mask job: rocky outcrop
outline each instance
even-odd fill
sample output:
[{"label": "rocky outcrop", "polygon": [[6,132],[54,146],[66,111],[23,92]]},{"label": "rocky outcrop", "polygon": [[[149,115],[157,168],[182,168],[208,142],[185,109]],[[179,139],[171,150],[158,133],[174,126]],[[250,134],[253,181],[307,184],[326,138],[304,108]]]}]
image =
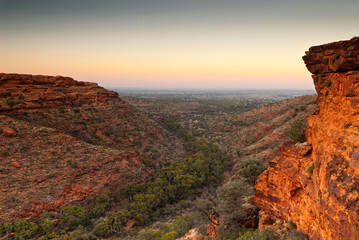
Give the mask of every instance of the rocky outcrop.
[{"label": "rocky outcrop", "polygon": [[177,239],[180,240],[194,240],[207,239],[207,237],[206,237],[201,234],[199,229],[197,228],[193,228],[195,229],[191,229],[186,235],[181,238]]},{"label": "rocky outcrop", "polygon": [[68,77],[56,76],[31,75],[17,74],[8,74],[0,73],[0,112],[23,109],[39,109],[49,107],[53,107],[78,103],[84,103],[105,102],[112,98],[117,98],[118,96],[117,92],[109,91],[97,85],[98,84],[78,81]]},{"label": "rocky outcrop", "polygon": [[317,100],[319,111],[313,114],[308,121],[306,130],[307,144],[297,146],[285,144],[281,147],[281,156],[271,161],[269,169],[260,176],[256,183],[253,203],[275,218],[285,221],[293,221],[301,231],[309,235],[310,239],[359,239],[359,153],[359,70],[359,37],[349,40],[311,47],[303,58],[309,71],[313,74],[313,79],[318,96]]},{"label": "rocky outcrop", "polygon": [[16,131],[13,129],[7,126],[5,126],[2,130],[2,134],[7,137],[16,137],[17,135]]}]

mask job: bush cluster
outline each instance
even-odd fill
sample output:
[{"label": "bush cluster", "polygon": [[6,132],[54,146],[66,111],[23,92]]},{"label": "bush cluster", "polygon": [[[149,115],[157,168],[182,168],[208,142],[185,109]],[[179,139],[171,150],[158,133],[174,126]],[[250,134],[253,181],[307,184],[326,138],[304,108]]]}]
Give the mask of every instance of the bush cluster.
[{"label": "bush cluster", "polygon": [[301,120],[295,120],[290,124],[290,128],[286,131],[285,130],[285,135],[289,137],[293,142],[304,142],[306,141],[305,134],[304,130],[305,130],[306,125],[305,121]]}]

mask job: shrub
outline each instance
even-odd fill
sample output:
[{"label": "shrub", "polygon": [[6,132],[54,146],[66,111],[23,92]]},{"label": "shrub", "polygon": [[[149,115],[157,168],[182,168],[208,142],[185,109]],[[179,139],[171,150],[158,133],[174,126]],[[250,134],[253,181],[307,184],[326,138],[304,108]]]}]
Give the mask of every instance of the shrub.
[{"label": "shrub", "polygon": [[61,206],[61,210],[62,214],[61,219],[63,224],[70,228],[68,229],[71,230],[80,225],[86,227],[91,225],[91,219],[90,212],[89,210],[82,207],[74,206]]},{"label": "shrub", "polygon": [[103,221],[96,225],[94,229],[94,233],[97,237],[101,237],[106,238],[112,235],[113,233],[113,232],[110,228],[110,226],[108,222],[107,221]]},{"label": "shrub", "polygon": [[234,181],[229,181],[217,189],[217,201],[218,205],[217,210],[219,214],[225,214],[230,213],[234,215],[235,211],[240,209],[240,208],[244,202],[239,200],[240,197],[251,195],[249,185],[244,182],[243,182],[236,180],[232,180]]},{"label": "shrub", "polygon": [[275,240],[279,239],[279,236],[271,229],[264,229],[259,231],[260,230],[253,231],[249,230],[244,232],[245,233],[241,233],[237,239],[238,240]]},{"label": "shrub", "polygon": [[152,240],[161,240],[162,234],[160,230],[148,229],[145,228],[138,232],[137,239],[140,240],[147,240],[151,239]]},{"label": "shrub", "polygon": [[15,105],[15,101],[11,98],[6,101],[8,106],[11,107],[13,107]]},{"label": "shrub", "polygon": [[9,155],[8,151],[6,150],[2,150],[1,155],[5,157]]},{"label": "shrub", "polygon": [[17,200],[15,196],[11,195],[6,195],[4,198],[5,202],[8,204],[13,204],[17,202]]},{"label": "shrub", "polygon": [[77,168],[78,167],[78,163],[76,161],[68,160],[67,161],[68,165],[69,165],[73,168]]},{"label": "shrub", "polygon": [[295,120],[290,124],[290,128],[286,131],[285,130],[285,135],[289,137],[293,142],[305,142],[306,138],[305,137],[305,132],[304,132],[306,125],[304,121],[302,120]]},{"label": "shrub", "polygon": [[12,223],[8,222],[6,224],[5,222],[2,226],[1,224],[1,233],[4,234],[8,235],[9,234],[13,232],[14,230],[14,225]]},{"label": "shrub", "polygon": [[161,239],[162,240],[175,240],[175,238],[176,232],[174,231],[167,233],[162,236]]},{"label": "shrub", "polygon": [[174,236],[177,238],[184,236],[188,231],[194,227],[194,223],[192,218],[191,218],[187,215],[183,215],[185,216],[180,216],[175,219],[172,223],[173,225],[173,229],[175,232]]},{"label": "shrub", "polygon": [[21,94],[18,95],[18,100],[24,100],[24,96]]},{"label": "shrub", "polygon": [[45,128],[40,128],[39,132],[40,134],[40,136],[44,137],[49,135],[48,130]]},{"label": "shrub", "polygon": [[108,221],[111,226],[111,228],[118,232],[120,232],[122,229],[126,224],[129,218],[130,214],[128,210],[124,209],[124,210],[111,213],[107,216]]},{"label": "shrub", "polygon": [[45,222],[40,225],[40,229],[42,234],[49,234],[52,230],[54,225],[55,224],[51,221],[46,220]]},{"label": "shrub", "polygon": [[327,87],[331,86],[332,82],[330,81],[326,81],[322,84]]},{"label": "shrub", "polygon": [[314,169],[315,167],[313,163],[312,165],[307,168],[307,172],[311,174],[313,174]]},{"label": "shrub", "polygon": [[16,238],[19,239],[29,239],[33,237],[37,234],[38,230],[38,226],[35,223],[29,222],[24,219],[16,219],[14,223],[14,230],[16,234]]},{"label": "shrub", "polygon": [[239,164],[237,168],[237,174],[238,174],[244,178],[246,179],[246,181],[253,185],[255,184],[255,182],[261,173],[267,169],[267,167],[262,161],[255,159],[249,158],[247,159],[243,159]]}]

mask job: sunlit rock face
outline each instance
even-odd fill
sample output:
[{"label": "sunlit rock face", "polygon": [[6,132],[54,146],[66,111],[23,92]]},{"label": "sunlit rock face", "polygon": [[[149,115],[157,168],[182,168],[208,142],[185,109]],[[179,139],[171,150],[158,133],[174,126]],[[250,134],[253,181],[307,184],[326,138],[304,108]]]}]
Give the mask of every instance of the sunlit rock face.
[{"label": "sunlit rock face", "polygon": [[56,76],[31,75],[19,74],[8,74],[0,73],[0,111],[8,111],[26,109],[37,109],[60,106],[76,102],[81,103],[94,103],[105,102],[112,98],[117,98],[118,96],[117,92],[109,91],[99,86],[95,83],[90,83],[78,81],[68,77]]},{"label": "sunlit rock face", "polygon": [[281,148],[281,156],[271,161],[269,169],[260,176],[256,183],[253,203],[274,217],[286,221],[291,220],[305,233],[312,239],[359,239],[359,101],[359,37],[346,41],[336,42],[319,46],[311,47],[303,58],[308,70],[312,73],[315,86],[318,95],[317,100],[319,111],[314,113],[308,120],[306,131],[307,143],[303,152],[303,146],[284,144]]}]

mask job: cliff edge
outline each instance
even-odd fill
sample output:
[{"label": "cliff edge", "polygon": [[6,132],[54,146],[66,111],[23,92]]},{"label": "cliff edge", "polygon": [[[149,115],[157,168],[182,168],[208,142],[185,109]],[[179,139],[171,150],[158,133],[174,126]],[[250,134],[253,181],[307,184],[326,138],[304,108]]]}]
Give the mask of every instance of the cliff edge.
[{"label": "cliff edge", "polygon": [[57,76],[30,75],[28,74],[10,74],[0,73],[0,112],[16,110],[37,109],[60,106],[72,104],[76,102],[85,103],[107,102],[110,98],[118,98],[118,94],[116,92],[107,90],[99,86],[95,83],[77,81],[69,77]]},{"label": "cliff edge", "polygon": [[[253,203],[275,219],[294,222],[298,228],[308,235],[312,239],[359,239],[359,178],[359,70],[359,38],[355,36],[352,40],[336,42],[310,48],[303,58],[307,68],[312,74],[317,94],[317,100],[319,111],[314,113],[308,120],[306,131],[307,143],[294,145],[289,143],[284,144],[280,147],[281,155],[270,162],[269,169],[262,173],[256,183]],[[260,224],[264,225],[266,220],[261,220]]]}]

